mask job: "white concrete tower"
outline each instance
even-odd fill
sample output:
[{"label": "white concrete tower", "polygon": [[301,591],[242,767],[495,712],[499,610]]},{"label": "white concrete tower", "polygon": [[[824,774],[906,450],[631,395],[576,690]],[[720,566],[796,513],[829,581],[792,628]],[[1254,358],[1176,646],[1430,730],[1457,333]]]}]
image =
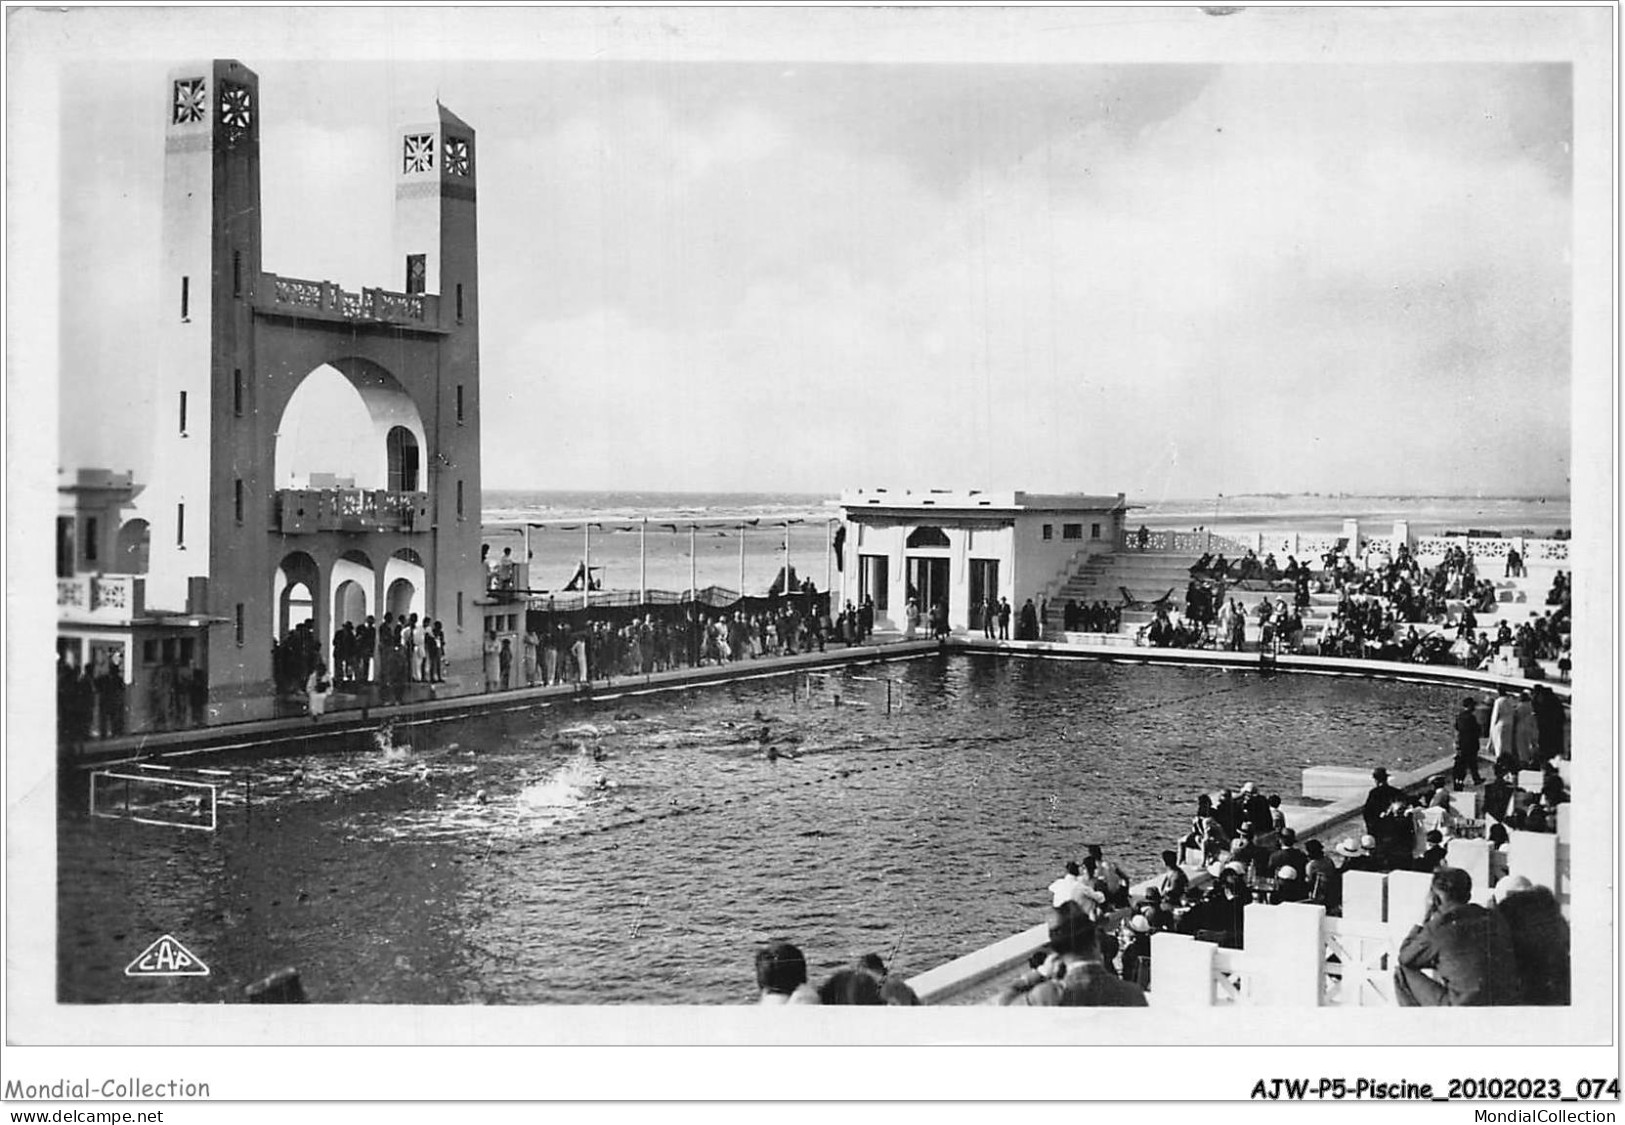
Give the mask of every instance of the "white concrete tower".
[{"label": "white concrete tower", "polygon": [[162,110],[165,115],[165,161],[154,383],[154,448],[150,478],[138,504],[138,515],[148,521],[150,543],[146,604],[163,610],[209,612],[196,581],[210,577],[213,536],[222,498],[216,472],[219,416],[243,396],[243,355],[251,334],[251,296],[260,269],[257,76],[234,60],[212,60],[179,67],[169,73]]}]

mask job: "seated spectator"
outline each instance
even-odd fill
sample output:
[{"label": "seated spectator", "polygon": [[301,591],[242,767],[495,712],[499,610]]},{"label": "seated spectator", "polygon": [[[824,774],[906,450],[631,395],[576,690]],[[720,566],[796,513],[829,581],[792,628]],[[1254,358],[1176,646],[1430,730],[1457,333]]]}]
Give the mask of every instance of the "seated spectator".
[{"label": "seated spectator", "polygon": [[1481,1006],[1517,1004],[1523,994],[1517,974],[1516,954],[1504,918],[1471,902],[1472,880],[1468,871],[1445,867],[1434,874],[1423,922],[1413,927],[1399,949],[1394,977],[1396,1002],[1401,1006]]},{"label": "seated spectator", "polygon": [[1300,869],[1290,865],[1284,865],[1275,872],[1275,887],[1269,898],[1270,902],[1277,904],[1303,901],[1308,896],[1307,886]]},{"label": "seated spectator", "polygon": [[1375,838],[1366,834],[1357,841],[1353,837],[1346,838],[1334,848],[1341,873],[1352,871],[1376,871],[1380,870],[1375,859],[1371,854],[1375,846]]},{"label": "seated spectator", "polygon": [[1086,867],[1090,860],[1096,865],[1094,869],[1097,876],[1104,885],[1107,907],[1120,908],[1129,906],[1128,877],[1119,865],[1104,858],[1102,844],[1088,844],[1087,849]]},{"label": "seated spectator", "polygon": [[1311,839],[1302,846],[1309,860],[1304,874],[1307,890],[1307,901],[1324,906],[1329,914],[1339,914],[1341,903],[1341,874],[1334,862],[1326,856],[1322,842]]},{"label": "seated spectator", "polygon": [[999,995],[997,1002],[1002,1005],[1062,1006],[1146,1006],[1145,994],[1140,987],[1120,979],[1105,968],[1097,927],[1074,902],[1051,910],[1049,927],[1050,945],[1053,952],[1041,968],[1027,972]]},{"label": "seated spectator", "polygon": [[791,943],[780,941],[758,949],[755,958],[756,976],[760,992],[759,1003],[765,1005],[794,1004],[818,1004],[818,994],[808,986],[806,962],[800,950]]},{"label": "seated spectator", "polygon": [[882,996],[880,980],[865,968],[839,970],[826,980],[818,989],[818,1003],[822,1005],[854,1005],[881,1006],[886,1003]]},{"label": "seated spectator", "polygon": [[1172,911],[1183,899],[1185,892],[1182,890],[1177,894],[1164,897],[1157,887],[1149,887],[1146,892],[1146,897],[1139,911],[1148,921],[1154,931],[1171,930],[1175,925],[1175,917]]},{"label": "seated spectator", "polygon": [[1296,832],[1288,827],[1281,830],[1279,842],[1281,846],[1269,856],[1266,866],[1267,871],[1272,875],[1277,875],[1283,866],[1291,866],[1301,873],[1308,868],[1308,856],[1296,846]]},{"label": "seated spectator", "polygon": [[1434,872],[1445,864],[1447,851],[1443,841],[1442,833],[1437,830],[1431,830],[1426,834],[1427,850],[1415,861],[1414,869],[1421,872]]},{"label": "seated spectator", "polygon": [[1254,843],[1250,829],[1244,826],[1230,855],[1230,861],[1240,865],[1241,869],[1245,874],[1255,869],[1267,870],[1270,854],[1266,849]]},{"label": "seated spectator", "polygon": [[1570,931],[1550,888],[1534,885],[1522,875],[1508,875],[1496,885],[1490,908],[1505,922],[1510,935],[1526,1004],[1566,1006],[1571,1002]]},{"label": "seated spectator", "polygon": [[1188,886],[1189,878],[1179,863],[1176,851],[1166,850],[1160,854],[1165,868],[1157,884],[1147,890],[1147,900],[1150,900],[1152,892],[1158,892],[1158,898],[1184,894]]},{"label": "seated spectator", "polygon": [[1120,951],[1118,959],[1119,974],[1123,980],[1145,988],[1148,983],[1151,955],[1151,935],[1154,928],[1147,917],[1141,914],[1134,914],[1125,919],[1119,941]]}]

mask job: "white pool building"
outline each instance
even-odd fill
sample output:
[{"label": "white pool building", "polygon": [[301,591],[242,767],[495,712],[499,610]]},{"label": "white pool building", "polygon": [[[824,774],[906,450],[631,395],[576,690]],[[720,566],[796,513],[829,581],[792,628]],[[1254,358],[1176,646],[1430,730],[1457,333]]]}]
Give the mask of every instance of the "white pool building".
[{"label": "white pool building", "polygon": [[859,489],[842,493],[843,531],[839,601],[860,604],[866,596],[874,599],[877,628],[902,628],[910,595],[916,598],[923,615],[930,606],[945,601],[953,630],[979,630],[989,596],[1008,599],[1015,614],[1029,597],[1037,604],[1090,555],[1113,551],[1120,539],[1128,507],[1123,494],[1033,493],[1019,491]]}]

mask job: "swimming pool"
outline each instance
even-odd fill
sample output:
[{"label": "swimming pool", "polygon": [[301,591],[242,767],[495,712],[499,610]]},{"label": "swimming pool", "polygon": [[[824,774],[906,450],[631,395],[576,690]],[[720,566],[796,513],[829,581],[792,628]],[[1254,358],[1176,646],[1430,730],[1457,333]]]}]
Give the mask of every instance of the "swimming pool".
[{"label": "swimming pool", "polygon": [[[58,996],[65,1002],[240,1001],[244,985],[286,965],[297,966],[312,1001],[364,1003],[729,1003],[751,999],[753,947],[770,937],[787,936],[805,950],[815,978],[873,951],[907,974],[937,965],[1037,921],[1060,865],[1096,841],[1133,875],[1154,872],[1157,852],[1185,827],[1197,792],[1250,779],[1292,801],[1304,765],[1411,768],[1448,753],[1458,688],[1348,678],[956,654],[401,728],[375,737],[313,744],[307,754],[214,759],[235,776],[222,793],[219,832],[199,833],[87,817],[80,795],[65,796],[59,824]],[[212,968],[209,977],[127,978],[123,968],[153,940],[171,933]]]}]

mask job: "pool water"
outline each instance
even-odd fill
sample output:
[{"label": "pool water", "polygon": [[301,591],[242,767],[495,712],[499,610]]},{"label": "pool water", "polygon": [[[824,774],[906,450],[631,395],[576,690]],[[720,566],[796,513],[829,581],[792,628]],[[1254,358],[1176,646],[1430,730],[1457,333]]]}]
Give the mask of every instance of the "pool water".
[{"label": "pool water", "polygon": [[[1156,871],[1159,851],[1186,827],[1197,792],[1250,779],[1292,803],[1304,765],[1410,768],[1447,753],[1459,689],[1343,678],[965,654],[921,659],[382,730],[366,738],[314,735],[301,754],[191,762],[229,770],[213,834],[88,817],[82,792],[64,794],[59,831],[58,993],[63,1002],[241,1001],[243,986],[285,966],[297,966],[311,1001],[363,1003],[733,1003],[753,997],[752,950],[767,938],[788,937],[806,952],[815,980],[869,951],[911,975],[1040,921],[1049,882],[1093,841],[1136,877]],[[123,968],[161,934],[172,934],[212,969],[209,977],[133,978]]]}]

